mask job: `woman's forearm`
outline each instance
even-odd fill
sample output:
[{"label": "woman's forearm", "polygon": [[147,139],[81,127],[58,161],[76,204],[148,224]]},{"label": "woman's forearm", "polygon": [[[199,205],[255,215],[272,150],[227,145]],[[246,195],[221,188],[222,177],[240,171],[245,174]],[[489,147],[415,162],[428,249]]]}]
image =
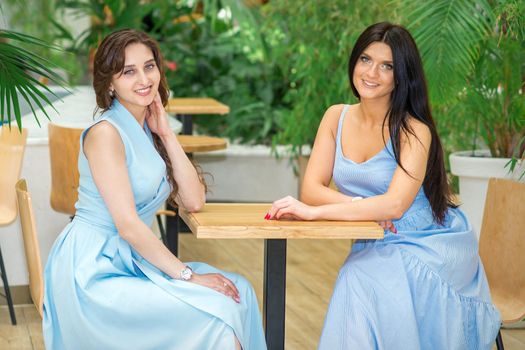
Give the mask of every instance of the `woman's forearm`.
[{"label": "woman's forearm", "polygon": [[300,200],[304,202],[305,204],[317,206],[329,204],[335,204],[340,203],[351,202],[353,197],[344,194],[327,186],[320,184],[313,184],[303,183]]},{"label": "woman's forearm", "polygon": [[180,273],[186,266],[174,255],[166,247],[152,232],[150,228],[138,218],[129,221],[122,227],[118,227],[120,236],[130,244],[142,257],[162,271],[173,278],[180,279]]},{"label": "woman's forearm", "polygon": [[178,195],[180,198],[181,205],[191,212],[197,211],[201,209],[205,202],[205,195],[204,186],[201,182],[195,168],[185,153],[182,147],[178,141],[175,134],[173,133],[161,138],[173,166],[173,176],[179,187]]},{"label": "woman's forearm", "polygon": [[393,220],[401,218],[406,209],[401,201],[394,199],[387,195],[380,195],[369,197],[359,201],[320,205],[315,207],[315,215],[317,220],[340,220],[344,221],[367,220],[377,221],[384,220]]}]

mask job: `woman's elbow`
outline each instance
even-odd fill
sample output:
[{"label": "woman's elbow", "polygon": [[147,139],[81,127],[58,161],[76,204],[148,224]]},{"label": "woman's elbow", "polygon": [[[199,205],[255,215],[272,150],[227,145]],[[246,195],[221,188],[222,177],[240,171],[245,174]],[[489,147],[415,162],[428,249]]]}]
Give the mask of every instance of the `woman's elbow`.
[{"label": "woman's elbow", "polygon": [[136,217],[131,217],[116,221],[116,227],[119,234],[121,238],[129,242],[135,238],[136,234],[136,228],[139,227],[140,221],[141,223],[140,219],[137,215]]},{"label": "woman's elbow", "polygon": [[317,205],[317,199],[314,193],[315,193],[317,189],[316,184],[312,183],[312,182],[305,179],[301,187],[300,194],[300,200],[304,203],[308,205]]},{"label": "woman's elbow", "polygon": [[190,213],[198,212],[203,208],[204,204],[202,203],[194,203],[190,205],[188,205],[184,208]]},{"label": "woman's elbow", "polygon": [[388,216],[392,218],[390,219],[396,220],[401,219],[407,209],[406,205],[404,204],[402,200],[393,200],[390,212]]},{"label": "woman's elbow", "polygon": [[201,210],[204,206],[205,202],[205,198],[204,196],[201,198],[195,199],[191,201],[185,205],[184,206],[187,211],[191,213],[197,212]]}]

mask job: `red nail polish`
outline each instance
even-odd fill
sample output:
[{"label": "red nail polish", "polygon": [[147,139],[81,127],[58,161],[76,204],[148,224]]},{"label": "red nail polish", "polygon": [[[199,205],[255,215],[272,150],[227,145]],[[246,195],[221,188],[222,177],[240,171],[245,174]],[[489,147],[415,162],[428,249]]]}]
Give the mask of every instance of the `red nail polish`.
[{"label": "red nail polish", "polygon": [[264,218],[266,220],[270,219],[269,218],[269,214],[267,213]]}]

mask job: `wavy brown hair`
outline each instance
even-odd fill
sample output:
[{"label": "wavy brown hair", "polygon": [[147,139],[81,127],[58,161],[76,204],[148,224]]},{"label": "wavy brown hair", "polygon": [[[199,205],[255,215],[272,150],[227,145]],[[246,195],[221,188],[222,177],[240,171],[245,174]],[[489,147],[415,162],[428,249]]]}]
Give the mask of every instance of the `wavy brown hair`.
[{"label": "wavy brown hair", "polygon": [[[115,97],[114,94],[110,95],[109,87],[115,74],[120,74],[123,70],[125,62],[125,50],[129,45],[139,43],[145,45],[152,51],[155,62],[160,72],[160,81],[158,90],[163,106],[168,104],[169,91],[164,71],[164,61],[157,42],[142,31],[131,29],[123,29],[114,32],[105,37],[98,47],[94,60],[93,81],[93,86],[95,91],[97,107],[95,114],[99,108],[102,113],[110,109]],[[179,187],[173,176],[173,167],[171,161],[168,156],[166,149],[159,136],[152,132],[154,146],[166,164],[167,176],[168,181],[171,187],[171,192],[167,202],[176,207],[175,200],[178,194]],[[201,183],[206,187],[200,167],[194,164]]]}]

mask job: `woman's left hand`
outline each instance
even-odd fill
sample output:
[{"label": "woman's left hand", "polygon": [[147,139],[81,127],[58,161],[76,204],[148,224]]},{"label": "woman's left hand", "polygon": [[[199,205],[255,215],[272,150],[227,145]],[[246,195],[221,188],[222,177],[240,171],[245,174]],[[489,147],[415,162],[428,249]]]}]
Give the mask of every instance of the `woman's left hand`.
[{"label": "woman's left hand", "polygon": [[147,107],[146,116],[146,121],[150,130],[154,133],[161,137],[169,135],[173,133],[169,125],[168,119],[168,115],[163,105],[159,94],[157,93],[152,103]]},{"label": "woman's left hand", "polygon": [[314,207],[307,205],[296,199],[291,196],[287,196],[274,202],[267,215],[267,219],[284,219],[307,220],[316,220],[316,211]]}]

